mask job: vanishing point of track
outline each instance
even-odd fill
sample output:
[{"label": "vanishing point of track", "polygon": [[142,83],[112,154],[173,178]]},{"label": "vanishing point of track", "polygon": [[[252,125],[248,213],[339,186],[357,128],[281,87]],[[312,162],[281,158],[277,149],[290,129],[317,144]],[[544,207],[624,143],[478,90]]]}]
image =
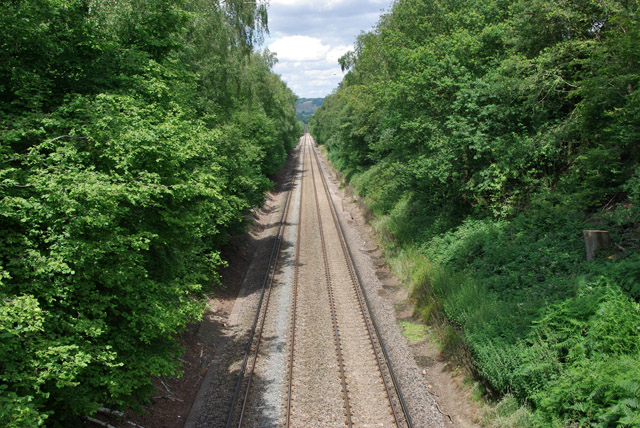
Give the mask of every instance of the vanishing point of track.
[{"label": "vanishing point of track", "polygon": [[[379,426],[414,427],[369,305],[367,295],[357,270],[311,136],[305,132],[298,150],[302,166],[298,181],[300,195],[293,265],[294,269],[289,310],[290,314],[287,343],[288,347],[283,397],[282,421],[277,424],[290,427],[325,426]],[[257,361],[261,358],[260,347],[274,282],[277,284],[277,266],[286,227],[290,226],[289,217],[293,185],[286,197],[262,286],[255,315],[226,423],[226,428],[250,426],[245,417],[247,410],[259,400],[252,396],[252,381]],[[315,256],[320,248],[322,257]]]}]

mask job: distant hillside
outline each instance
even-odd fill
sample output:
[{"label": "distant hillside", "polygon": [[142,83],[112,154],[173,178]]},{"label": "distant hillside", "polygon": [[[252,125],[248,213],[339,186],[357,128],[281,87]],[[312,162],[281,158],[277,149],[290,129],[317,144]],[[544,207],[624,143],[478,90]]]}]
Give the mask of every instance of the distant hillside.
[{"label": "distant hillside", "polygon": [[324,98],[299,98],[296,103],[296,118],[304,123],[308,123],[308,118],[324,103]]}]

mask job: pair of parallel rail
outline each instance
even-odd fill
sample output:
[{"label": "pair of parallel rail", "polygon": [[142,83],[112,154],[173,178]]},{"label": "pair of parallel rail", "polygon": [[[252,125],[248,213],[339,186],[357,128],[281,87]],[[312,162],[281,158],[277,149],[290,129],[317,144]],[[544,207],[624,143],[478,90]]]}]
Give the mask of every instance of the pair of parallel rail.
[{"label": "pair of parallel rail", "polygon": [[[389,356],[370,308],[369,301],[358,271],[355,266],[352,253],[346,240],[341,223],[324,174],[320,165],[319,157],[310,135],[305,133],[300,149],[303,164],[308,146],[321,179],[323,189],[329,204],[333,224],[336,229],[340,245],[358,304],[358,308],[363,318],[367,334],[376,358],[379,375],[384,386],[396,427],[414,428],[412,421],[390,361]],[[249,400],[252,380],[257,361],[265,322],[285,228],[290,209],[293,185],[287,194],[271,251],[268,264],[260,291],[260,296],[244,354],[243,360],[226,421],[226,428],[242,427],[245,413]],[[348,386],[341,349],[340,337],[335,306],[323,226],[321,217],[314,169],[312,164],[311,172],[316,210],[319,226],[326,282],[332,321],[345,410],[345,426],[353,427]],[[291,419],[295,350],[296,326],[301,228],[299,224],[297,228],[297,238],[294,264],[295,268],[292,295],[290,343],[289,350],[287,397],[285,427],[289,428]],[[302,195],[304,181],[301,172],[300,181],[300,195]],[[302,214],[302,199],[299,208],[299,222]]]}]

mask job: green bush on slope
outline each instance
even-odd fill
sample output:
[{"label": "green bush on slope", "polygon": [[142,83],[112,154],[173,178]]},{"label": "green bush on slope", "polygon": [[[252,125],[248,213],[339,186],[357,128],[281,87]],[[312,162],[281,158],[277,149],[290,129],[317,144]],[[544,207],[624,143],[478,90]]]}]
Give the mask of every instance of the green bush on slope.
[{"label": "green bush on slope", "polygon": [[229,233],[241,231],[247,210],[262,203],[270,178],[283,164],[287,153],[302,131],[295,120],[294,95],[272,71],[273,56],[251,51],[267,19],[264,7],[231,0],[220,6],[197,0],[158,1],[18,0],[0,5],[0,75],[0,387],[0,426],[78,426],[82,417],[105,405],[116,407],[134,406],[149,397],[152,376],[179,373],[177,333],[203,314],[202,294],[217,283],[217,271],[223,263],[219,250]]},{"label": "green bush on slope", "polygon": [[[639,175],[640,152],[637,147],[640,26],[638,2],[467,0],[458,2],[401,0],[382,17],[374,31],[359,36],[354,51],[340,60],[348,72],[337,90],[310,119],[311,130],[319,143],[327,146],[329,156],[371,208],[394,269],[411,285],[421,313],[430,320],[450,322],[445,339],[451,350],[466,350],[458,343],[461,336],[472,355],[475,369],[492,391],[533,407],[533,416],[524,410],[519,420],[543,426],[634,426],[637,422],[637,345],[640,341],[637,315],[640,284]],[[585,261],[584,229],[608,229],[617,247],[599,252],[595,261]]]}]

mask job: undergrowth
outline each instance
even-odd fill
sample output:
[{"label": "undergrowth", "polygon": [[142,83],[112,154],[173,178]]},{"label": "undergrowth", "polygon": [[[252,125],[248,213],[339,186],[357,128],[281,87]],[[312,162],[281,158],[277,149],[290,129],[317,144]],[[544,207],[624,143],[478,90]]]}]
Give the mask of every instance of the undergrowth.
[{"label": "undergrowth", "polygon": [[[481,382],[482,396],[495,403],[486,405],[482,425],[490,427],[539,427],[558,426],[627,427],[640,426],[640,305],[640,257],[634,204],[625,203],[588,215],[566,205],[555,205],[544,199],[533,203],[529,209],[510,219],[468,218],[444,233],[439,232],[448,219],[435,220],[430,228],[424,218],[415,218],[420,204],[413,195],[402,194],[393,206],[381,208],[378,202],[389,194],[372,184],[373,175],[356,173],[352,178],[356,192],[365,197],[359,200],[372,213],[372,223],[392,270],[410,290],[417,315],[432,326],[444,355]],[[582,229],[607,229],[618,246],[614,249],[599,252],[593,261],[586,261]],[[410,325],[404,327],[407,336],[412,336]]]},{"label": "undergrowth", "polygon": [[[405,214],[404,209],[391,209],[389,213],[376,218],[373,225],[380,232],[392,270],[411,289],[418,313],[427,322],[437,326],[444,353],[481,379],[490,395],[503,398],[485,416],[487,426],[505,427],[530,426],[638,426],[640,422],[640,308],[638,298],[640,257],[631,246],[623,252],[600,253],[595,261],[586,262],[581,230],[594,227],[594,219],[566,208],[541,204],[511,220],[466,220],[457,228],[424,241],[396,239],[395,233]],[[615,227],[614,215],[599,215],[596,225],[609,227],[616,242],[634,242],[634,232]],[[395,207],[405,207],[408,202],[404,197]]]},{"label": "undergrowth", "polygon": [[[639,427],[640,265],[640,127],[640,67],[640,4],[636,1],[471,0],[430,2],[419,0],[397,0],[373,30],[358,37],[355,50],[339,60],[346,73],[338,89],[326,99],[308,123],[319,144],[326,146],[331,160],[370,209],[374,225],[394,270],[411,288],[420,315],[438,328],[445,353],[475,373],[498,404],[493,413],[496,426],[585,427]],[[584,230],[608,230],[613,245],[586,261]]]}]

